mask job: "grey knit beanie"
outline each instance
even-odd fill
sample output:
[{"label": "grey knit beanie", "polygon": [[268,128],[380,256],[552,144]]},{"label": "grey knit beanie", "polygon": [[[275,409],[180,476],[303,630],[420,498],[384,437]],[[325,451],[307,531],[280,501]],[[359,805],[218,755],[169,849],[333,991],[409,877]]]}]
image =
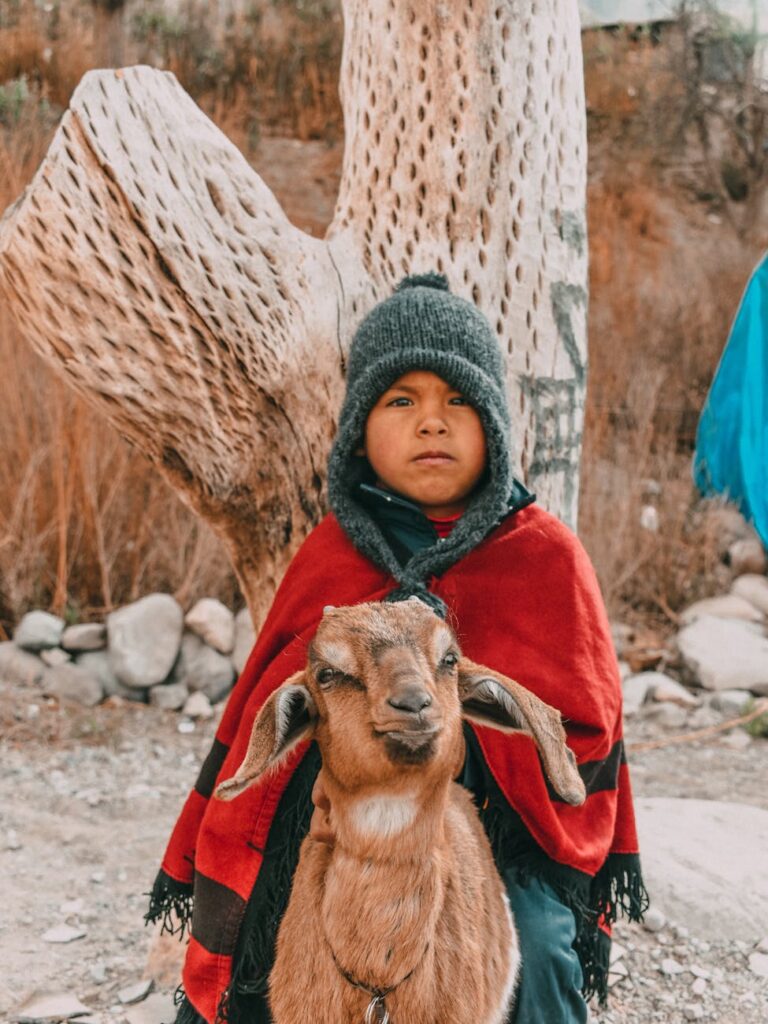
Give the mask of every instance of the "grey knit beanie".
[{"label": "grey knit beanie", "polygon": [[[401,586],[390,598],[397,600],[416,594],[424,598],[429,577],[443,572],[476,546],[507,514],[513,482],[510,451],[510,422],[504,382],[504,364],[498,343],[486,318],[473,304],[451,293],[445,276],[433,273],[405,277],[390,297],[376,305],[357,328],[349,353],[346,394],[328,467],[328,496],[336,518],[359,550],[396,578]],[[401,376],[413,370],[430,370],[459,391],[479,413],[486,437],[487,461],[484,485],[476,492],[451,535],[432,547],[413,556],[404,568],[400,566],[376,523],[357,499],[358,484],[369,479],[370,469],[367,459],[353,454],[362,442],[368,414],[383,392]]]}]

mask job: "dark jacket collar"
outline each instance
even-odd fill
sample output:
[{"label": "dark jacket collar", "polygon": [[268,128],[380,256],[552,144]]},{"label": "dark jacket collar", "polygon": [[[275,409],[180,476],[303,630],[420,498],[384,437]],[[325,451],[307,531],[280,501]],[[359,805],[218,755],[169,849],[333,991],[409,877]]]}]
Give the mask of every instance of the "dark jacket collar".
[{"label": "dark jacket collar", "polygon": [[[361,483],[358,487],[358,499],[381,529],[400,565],[404,566],[413,555],[441,542],[433,525],[418,505],[398,494],[367,483]],[[513,488],[508,500],[507,516],[515,513],[535,501],[535,495],[517,480],[513,480]]]}]

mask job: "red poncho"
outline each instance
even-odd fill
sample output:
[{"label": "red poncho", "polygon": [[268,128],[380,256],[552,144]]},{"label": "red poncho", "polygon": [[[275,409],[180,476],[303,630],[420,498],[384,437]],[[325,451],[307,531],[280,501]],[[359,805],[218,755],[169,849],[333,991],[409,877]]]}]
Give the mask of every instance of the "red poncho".
[{"label": "red poncho", "polygon": [[[604,992],[606,958],[598,952],[598,925],[614,919],[617,905],[638,918],[645,903],[628,771],[623,755],[621,686],[609,626],[591,563],[576,537],[553,516],[533,504],[505,520],[481,544],[429,585],[449,606],[449,618],[465,655],[520,682],[560,711],[589,796],[580,808],[563,803],[548,789],[532,739],[473,726],[492,778],[535,842],[539,856],[534,870],[547,873],[580,916],[577,946],[584,967],[587,990]],[[232,776],[243,759],[255,714],[274,689],[305,664],[307,648],[325,607],[381,600],[397,584],[355,549],[331,514],[308,537],[290,565],[245,668],[230,697],[209,756],[173,832],[156,882],[148,920],[162,918],[170,908],[187,918],[194,885],[191,935],[183,976],[185,996],[198,1013],[213,1023],[232,977],[234,951],[243,919],[263,862],[263,852],[279,802],[308,745],[298,748],[284,769],[231,802],[209,799],[217,780]]]}]

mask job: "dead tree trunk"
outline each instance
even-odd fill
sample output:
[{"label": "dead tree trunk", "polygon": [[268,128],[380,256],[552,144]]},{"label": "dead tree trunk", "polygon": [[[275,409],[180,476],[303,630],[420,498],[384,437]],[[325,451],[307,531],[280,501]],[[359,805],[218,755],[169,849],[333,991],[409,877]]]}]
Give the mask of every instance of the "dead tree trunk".
[{"label": "dead tree trunk", "polygon": [[145,67],[89,72],[80,84],[39,172],[0,223],[0,281],[22,332],[42,355],[136,444],[226,542],[254,618],[259,621],[290,555],[324,510],[324,467],[343,390],[344,354],[356,322],[407,272],[444,270],[454,290],[477,303],[494,326],[508,358],[508,382],[520,469],[543,503],[571,523],[575,523],[586,362],[585,118],[578,14],[576,0],[445,0],[431,5],[395,0],[344,0],[346,33],[341,80],[346,136],[343,176],[335,217],[324,241],[293,228],[264,182],[168,74]]}]

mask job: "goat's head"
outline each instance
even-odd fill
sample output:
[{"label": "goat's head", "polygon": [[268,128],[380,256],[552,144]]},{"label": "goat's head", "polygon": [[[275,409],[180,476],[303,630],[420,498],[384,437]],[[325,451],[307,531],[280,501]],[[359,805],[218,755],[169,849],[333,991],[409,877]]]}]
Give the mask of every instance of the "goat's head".
[{"label": "goat's head", "polygon": [[524,731],[533,737],[553,786],[568,803],[581,804],[586,794],[557,711],[518,684],[463,657],[451,629],[416,597],[401,603],[372,603],[326,610],[309,649],[308,665],[271,694],[256,719],[246,755],[235,776],[217,786],[216,796],[231,800],[281,761],[300,741],[315,736],[326,767],[347,790],[392,782],[405,774],[423,779],[451,778],[460,770],[463,753],[461,718],[506,731]]}]

